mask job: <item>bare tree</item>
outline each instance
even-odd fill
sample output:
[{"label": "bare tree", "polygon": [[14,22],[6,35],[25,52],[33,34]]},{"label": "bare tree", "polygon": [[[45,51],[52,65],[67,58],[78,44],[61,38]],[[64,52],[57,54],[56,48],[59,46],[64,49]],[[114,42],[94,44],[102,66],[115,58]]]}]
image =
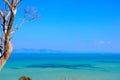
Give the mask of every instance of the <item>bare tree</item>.
[{"label": "bare tree", "polygon": [[[6,6],[3,10],[0,10],[0,25],[1,23],[0,28],[1,33],[0,38],[0,71],[8,59],[12,51],[11,36],[11,34],[17,31],[20,27],[21,26],[22,26],[25,21],[30,21],[36,18],[37,17],[39,16],[35,14],[35,10],[33,9],[29,10],[31,9],[25,8],[24,12],[25,12],[23,19],[20,24],[18,24],[13,30],[13,25],[15,18],[17,10],[17,8],[19,4],[22,0],[4,0],[2,1],[6,4],[7,8]],[[34,11],[31,11],[32,10]]]}]

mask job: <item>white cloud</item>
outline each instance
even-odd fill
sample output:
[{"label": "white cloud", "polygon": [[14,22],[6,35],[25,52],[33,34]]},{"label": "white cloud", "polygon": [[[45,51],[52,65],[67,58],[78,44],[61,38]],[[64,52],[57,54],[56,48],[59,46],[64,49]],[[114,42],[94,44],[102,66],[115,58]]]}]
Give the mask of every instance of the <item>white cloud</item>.
[{"label": "white cloud", "polygon": [[105,41],[99,41],[96,43],[101,44],[105,44]]},{"label": "white cloud", "polygon": [[96,42],[98,43],[97,44],[103,45],[107,44],[108,45],[112,43],[111,41],[107,41],[101,40]]}]

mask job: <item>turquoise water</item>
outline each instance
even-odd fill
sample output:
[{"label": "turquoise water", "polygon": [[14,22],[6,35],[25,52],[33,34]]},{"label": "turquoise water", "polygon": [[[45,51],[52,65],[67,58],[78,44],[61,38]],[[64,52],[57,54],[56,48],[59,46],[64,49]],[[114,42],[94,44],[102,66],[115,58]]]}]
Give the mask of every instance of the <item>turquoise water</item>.
[{"label": "turquoise water", "polygon": [[5,66],[0,73],[0,80],[18,80],[19,77],[25,75],[25,76],[29,76],[34,80],[120,80],[120,54],[73,54],[59,54],[46,54],[28,53],[13,53],[9,60],[6,64]]}]

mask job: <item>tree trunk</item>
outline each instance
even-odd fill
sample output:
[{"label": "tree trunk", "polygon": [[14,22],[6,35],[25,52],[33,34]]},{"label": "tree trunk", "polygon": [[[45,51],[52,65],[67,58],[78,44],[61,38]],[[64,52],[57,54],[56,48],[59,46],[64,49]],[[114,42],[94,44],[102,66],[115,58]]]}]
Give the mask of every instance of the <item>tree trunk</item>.
[{"label": "tree trunk", "polygon": [[[5,50],[3,55],[0,59],[0,71],[4,65],[10,56],[10,55],[12,51],[12,46],[10,40],[6,40],[5,43],[5,49],[3,50]],[[8,38],[9,38],[9,37],[8,36]]]},{"label": "tree trunk", "polygon": [[8,7],[9,8],[5,8],[2,12],[2,10],[0,10],[0,16],[1,16],[3,21],[2,25],[3,29],[3,33],[1,34],[3,34],[1,38],[0,36],[1,41],[1,45],[0,46],[1,46],[0,53],[3,53],[1,57],[0,55],[0,71],[8,59],[12,51],[12,46],[10,41],[11,37],[12,28],[13,24],[17,9],[18,4],[23,0],[3,0]]},{"label": "tree trunk", "polygon": [[12,27],[14,20],[14,16],[16,15],[12,13],[12,15],[11,15],[9,24],[7,32],[5,36],[4,49],[4,58],[6,61],[9,57],[12,51],[12,46],[10,40],[10,36],[12,31]]},{"label": "tree trunk", "polygon": [[7,33],[5,35],[4,50],[4,53],[0,60],[0,71],[8,59],[12,51],[12,46],[10,41],[10,37],[12,29],[12,27],[14,19],[14,14],[12,14],[10,18],[9,27],[8,25]]},{"label": "tree trunk", "polygon": [[4,58],[6,61],[9,57],[12,51],[12,46],[10,41],[8,40],[6,40],[5,43],[5,47],[4,51],[5,50],[4,54]]}]

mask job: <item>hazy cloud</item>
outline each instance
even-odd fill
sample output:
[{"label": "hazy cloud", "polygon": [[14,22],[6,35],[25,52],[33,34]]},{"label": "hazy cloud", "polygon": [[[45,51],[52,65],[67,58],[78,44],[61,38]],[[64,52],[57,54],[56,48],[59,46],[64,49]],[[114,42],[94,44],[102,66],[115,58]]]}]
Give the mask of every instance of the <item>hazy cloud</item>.
[{"label": "hazy cloud", "polygon": [[106,44],[111,44],[113,42],[109,41],[99,40],[101,41],[97,41],[97,44],[103,45]]}]

